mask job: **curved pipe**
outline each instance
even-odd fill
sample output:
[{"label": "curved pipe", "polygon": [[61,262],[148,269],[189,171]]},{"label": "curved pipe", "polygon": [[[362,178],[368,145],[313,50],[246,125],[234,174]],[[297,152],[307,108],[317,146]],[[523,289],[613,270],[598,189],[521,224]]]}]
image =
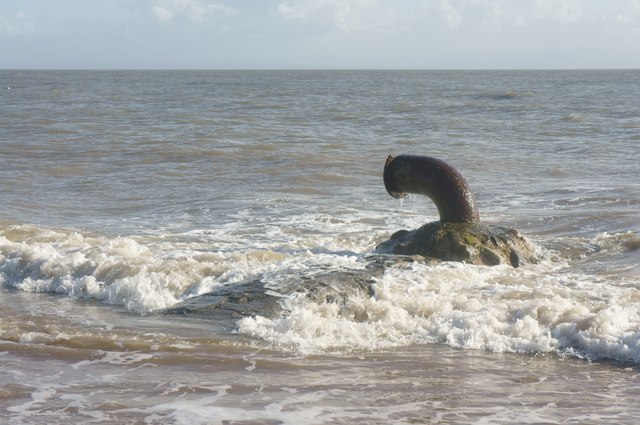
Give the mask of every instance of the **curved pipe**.
[{"label": "curved pipe", "polygon": [[479,215],[474,196],[462,175],[454,168],[445,162],[436,158],[423,156],[403,155],[395,157],[390,155],[386,160],[383,177],[386,191],[395,198],[403,198],[409,193],[422,194],[428,196],[435,204],[438,210],[441,222],[479,222]]}]

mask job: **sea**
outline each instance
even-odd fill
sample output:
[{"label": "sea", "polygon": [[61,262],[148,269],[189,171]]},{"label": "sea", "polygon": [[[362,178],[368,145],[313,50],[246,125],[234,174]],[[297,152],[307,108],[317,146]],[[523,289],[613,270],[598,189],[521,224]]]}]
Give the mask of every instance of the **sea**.
[{"label": "sea", "polygon": [[[424,71],[419,70],[91,71],[1,70],[0,75],[0,421],[4,424],[566,424],[633,424],[640,415],[640,70]],[[444,160],[460,171],[474,191],[482,223],[515,228],[538,247],[541,261],[516,268],[388,257],[380,274],[369,273],[377,245],[399,230],[412,230],[439,218],[432,200],[419,194],[398,201],[387,194],[381,177],[387,155],[426,155]],[[241,294],[201,309],[175,309],[197,299],[205,303],[240,287],[276,301],[267,310]],[[347,291],[354,277],[366,289]]]}]

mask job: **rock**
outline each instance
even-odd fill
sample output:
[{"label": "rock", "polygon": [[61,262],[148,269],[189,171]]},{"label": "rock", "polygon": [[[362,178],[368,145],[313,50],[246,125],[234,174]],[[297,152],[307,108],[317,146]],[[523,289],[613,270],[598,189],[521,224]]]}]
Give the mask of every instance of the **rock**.
[{"label": "rock", "polygon": [[389,265],[396,265],[408,262],[413,262],[413,258],[381,255],[371,255],[366,258],[366,267],[362,269],[335,271],[336,270],[319,270],[313,273],[289,272],[284,271],[277,277],[278,285],[271,284],[266,277],[261,275],[233,284],[221,286],[207,293],[187,299],[171,307],[155,312],[162,315],[201,317],[233,323],[241,318],[259,315],[268,318],[278,318],[286,309],[286,299],[295,296],[302,295],[310,301],[320,304],[325,303],[346,304],[352,299],[364,296],[373,296],[372,283],[381,276]]},{"label": "rock", "polygon": [[237,320],[241,318],[258,314],[267,317],[274,317],[280,314],[281,308],[278,297],[270,294],[260,278],[253,278],[231,285],[225,285],[208,293],[190,298],[171,307],[157,312],[164,315],[177,315],[207,317],[222,320]]},{"label": "rock", "polygon": [[515,229],[482,224],[475,222],[444,222],[438,221],[429,223],[414,231],[401,230],[393,234],[389,240],[383,242],[376,247],[377,252],[387,254],[422,256],[427,260],[438,261],[457,261],[471,264],[492,266],[502,264],[506,264],[517,267],[527,263],[535,263],[539,261],[536,246],[525,238]]}]

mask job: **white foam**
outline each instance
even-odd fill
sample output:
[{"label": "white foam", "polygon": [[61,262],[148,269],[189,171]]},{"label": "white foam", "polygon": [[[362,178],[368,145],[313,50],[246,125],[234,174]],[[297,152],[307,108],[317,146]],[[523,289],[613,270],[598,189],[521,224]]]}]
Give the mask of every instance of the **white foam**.
[{"label": "white foam", "polygon": [[152,354],[145,353],[102,351],[102,357],[92,360],[86,360],[78,362],[72,365],[72,369],[78,369],[82,367],[90,366],[95,364],[102,363],[117,365],[128,365],[140,363],[153,358]]},{"label": "white foam", "polygon": [[[0,229],[0,282],[24,291],[53,292],[98,300],[140,312],[168,307],[183,299],[207,292],[220,285],[231,284],[260,274],[268,288],[281,298],[286,310],[282,318],[270,319],[258,316],[242,319],[237,324],[237,332],[259,339],[271,347],[308,353],[335,351],[371,350],[415,344],[440,343],[454,347],[502,352],[550,352],[590,358],[640,362],[640,298],[637,294],[637,277],[632,269],[614,279],[608,273],[591,273],[589,267],[578,268],[556,259],[516,269],[506,266],[489,267],[450,263],[431,266],[415,263],[390,267],[372,286],[373,296],[355,295],[340,304],[313,302],[293,287],[296,277],[339,270],[363,270],[366,262],[357,252],[380,236],[372,231],[366,244],[356,239],[372,226],[365,220],[334,220],[320,214],[290,220],[290,225],[276,224],[269,227],[268,236],[249,234],[239,225],[177,235],[115,238],[28,226],[5,226]],[[620,234],[600,234],[589,242],[607,254],[634,255],[638,235],[629,232]],[[47,343],[49,335],[34,333],[21,336],[24,342]],[[334,235],[343,230],[342,242],[336,244]],[[322,225],[335,227],[324,231]],[[310,220],[322,223],[304,224]]]},{"label": "white foam", "polygon": [[205,388],[213,394],[197,398],[176,397],[174,401],[140,409],[122,409],[115,413],[133,413],[145,415],[147,421],[156,422],[160,421],[186,425],[234,422],[249,423],[275,422],[285,424],[323,424],[337,421],[358,423],[365,419],[392,422],[399,414],[404,415],[410,412],[418,412],[425,408],[423,401],[381,406],[369,406],[365,409],[349,406],[337,406],[334,399],[345,396],[346,389],[323,389],[311,392],[301,392],[287,388],[283,388],[288,395],[283,399],[274,398],[272,394],[262,395],[259,388],[256,397],[260,397],[261,403],[245,403],[247,399],[239,403],[230,395],[232,387],[228,385]]},{"label": "white foam", "polygon": [[640,247],[640,235],[636,232],[629,231],[621,233],[615,233],[611,234],[606,232],[601,233],[595,236],[590,242],[597,250],[606,250],[615,252],[626,251],[637,251]]},{"label": "white foam", "polygon": [[317,304],[299,296],[289,300],[290,313],[283,318],[271,319],[259,317],[241,319],[237,325],[238,332],[262,339],[272,347],[296,350],[306,354],[333,351],[372,350],[411,344],[442,343],[459,348],[488,350],[496,352],[548,352],[599,359],[640,362],[640,297],[635,296],[635,290],[612,287],[605,281],[594,280],[592,276],[570,273],[561,263],[549,263],[517,269],[504,266],[488,267],[459,264],[443,264],[433,267],[417,264],[389,269],[374,285],[375,296],[350,299],[345,305],[327,303]]},{"label": "white foam", "polygon": [[9,226],[0,233],[0,282],[21,290],[33,292],[50,292],[70,295],[74,297],[96,299],[110,304],[121,305],[133,311],[144,312],[171,306],[181,299],[209,291],[215,286],[239,281],[288,256],[267,249],[223,252],[203,249],[201,241],[185,244],[165,242],[161,239],[124,237],[112,238],[82,234],[74,231],[58,231],[32,226]]},{"label": "white foam", "polygon": [[[218,286],[235,283],[262,273],[277,274],[284,270],[336,269],[345,266],[356,267],[356,252],[372,241],[364,242],[346,231],[342,242],[336,242],[332,234],[337,229],[323,230],[322,226],[357,227],[370,238],[375,238],[374,232],[365,232],[371,228],[367,223],[352,224],[351,219],[331,224],[328,217],[321,215],[306,216],[273,224],[263,233],[247,233],[245,227],[234,224],[204,231],[193,230],[183,234],[136,237],[110,237],[87,234],[71,230],[55,230],[28,225],[0,226],[0,283],[28,292],[49,292],[69,295],[73,297],[93,299],[125,307],[132,311],[145,312],[168,307],[183,299],[208,292]],[[316,224],[304,224],[309,219]]]}]

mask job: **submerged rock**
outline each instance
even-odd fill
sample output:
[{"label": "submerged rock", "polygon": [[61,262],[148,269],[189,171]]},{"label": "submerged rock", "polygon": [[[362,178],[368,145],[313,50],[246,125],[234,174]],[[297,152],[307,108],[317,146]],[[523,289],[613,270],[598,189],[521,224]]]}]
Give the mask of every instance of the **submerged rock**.
[{"label": "submerged rock", "polygon": [[268,318],[280,317],[286,309],[286,300],[291,297],[302,296],[315,303],[334,303],[344,305],[353,298],[373,296],[372,284],[381,276],[389,265],[415,261],[413,258],[381,255],[373,255],[366,258],[366,267],[362,269],[337,271],[333,270],[320,270],[310,274],[292,273],[283,272],[278,278],[279,284],[275,285],[264,276],[259,276],[240,282],[219,287],[208,293],[190,298],[171,307],[157,312],[158,314],[203,317],[225,321],[235,321],[244,317],[259,315]]},{"label": "submerged rock", "polygon": [[270,318],[278,316],[282,309],[278,296],[271,295],[260,278],[253,278],[231,285],[225,285],[210,292],[190,298],[164,310],[157,312],[164,315],[201,316],[223,320],[237,320],[244,317],[259,315]]},{"label": "submerged rock", "polygon": [[438,221],[429,223],[413,231],[401,230],[393,234],[390,239],[379,244],[376,249],[379,253],[417,256],[423,256],[426,260],[439,261],[456,261],[479,265],[492,265],[506,264],[517,267],[527,263],[535,263],[539,260],[536,246],[521,235],[517,230],[503,227],[481,224],[477,222],[444,222]]}]

